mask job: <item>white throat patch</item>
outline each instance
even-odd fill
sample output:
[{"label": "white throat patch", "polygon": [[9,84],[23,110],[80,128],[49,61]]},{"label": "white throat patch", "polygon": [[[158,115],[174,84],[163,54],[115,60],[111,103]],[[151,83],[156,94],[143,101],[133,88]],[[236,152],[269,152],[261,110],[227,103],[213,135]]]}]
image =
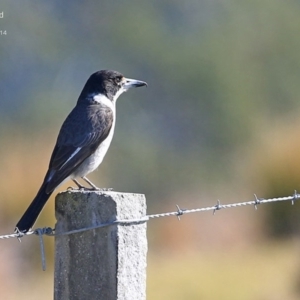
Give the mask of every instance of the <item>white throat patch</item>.
[{"label": "white throat patch", "polygon": [[100,104],[102,104],[109,107],[110,108],[114,111],[115,105],[115,101],[113,101],[113,102],[104,95],[102,94],[97,94],[99,95],[94,95],[93,98],[94,101]]}]

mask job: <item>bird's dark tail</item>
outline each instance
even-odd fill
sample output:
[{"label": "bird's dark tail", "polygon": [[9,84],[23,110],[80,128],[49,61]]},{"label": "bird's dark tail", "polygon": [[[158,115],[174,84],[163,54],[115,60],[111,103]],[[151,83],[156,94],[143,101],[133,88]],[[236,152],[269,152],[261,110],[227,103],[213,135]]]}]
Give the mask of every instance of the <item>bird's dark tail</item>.
[{"label": "bird's dark tail", "polygon": [[22,232],[24,233],[30,230],[34,224],[37,218],[50,196],[51,196],[52,192],[48,193],[46,193],[47,184],[43,184],[38,192],[36,196],[19,221],[16,226],[15,232]]}]

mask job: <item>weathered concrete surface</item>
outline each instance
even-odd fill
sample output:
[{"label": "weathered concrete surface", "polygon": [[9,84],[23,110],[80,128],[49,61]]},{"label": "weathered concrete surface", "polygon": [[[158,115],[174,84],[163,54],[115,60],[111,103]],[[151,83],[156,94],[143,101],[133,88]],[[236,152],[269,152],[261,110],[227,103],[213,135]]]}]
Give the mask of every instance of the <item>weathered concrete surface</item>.
[{"label": "weathered concrete surface", "polygon": [[[146,256],[147,252],[146,223],[128,225],[115,225],[68,235],[59,235],[55,237],[55,261],[54,300],[83,300],[87,299],[114,300],[146,300]],[[123,219],[137,219],[146,215],[146,201],[144,195],[127,193],[88,191],[69,191],[58,194],[56,198],[56,234],[72,230],[84,228]]]}]

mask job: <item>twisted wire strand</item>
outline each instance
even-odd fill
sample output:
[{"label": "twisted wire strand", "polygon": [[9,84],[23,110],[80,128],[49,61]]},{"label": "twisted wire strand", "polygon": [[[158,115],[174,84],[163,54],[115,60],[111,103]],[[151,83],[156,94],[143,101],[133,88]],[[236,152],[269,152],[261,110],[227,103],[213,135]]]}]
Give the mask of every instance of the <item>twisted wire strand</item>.
[{"label": "twisted wire strand", "polygon": [[19,238],[30,235],[36,235],[43,236],[41,235],[56,236],[67,235],[71,234],[80,233],[86,231],[110,226],[119,225],[132,225],[145,223],[151,219],[166,217],[177,216],[179,220],[181,215],[199,212],[209,211],[213,211],[214,215],[217,210],[253,205],[257,210],[257,205],[275,202],[286,201],[291,201],[292,205],[293,205],[295,201],[300,199],[300,195],[295,191],[292,196],[272,198],[270,199],[258,198],[254,194],[255,200],[243,202],[228,204],[221,204],[219,200],[218,200],[216,205],[208,207],[199,208],[191,209],[182,209],[176,204],[177,211],[155,214],[147,215],[139,219],[117,220],[112,222],[106,223],[101,224],[90,227],[78,229],[60,233],[49,227],[41,228],[26,232],[27,233],[16,232],[12,234],[4,235],[0,235],[0,239]]}]

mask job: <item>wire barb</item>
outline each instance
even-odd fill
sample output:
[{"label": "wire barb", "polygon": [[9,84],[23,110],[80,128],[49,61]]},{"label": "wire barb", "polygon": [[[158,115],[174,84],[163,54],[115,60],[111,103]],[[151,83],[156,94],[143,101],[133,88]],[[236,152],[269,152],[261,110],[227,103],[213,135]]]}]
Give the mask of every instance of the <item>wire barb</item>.
[{"label": "wire barb", "polygon": [[180,205],[176,205],[177,209],[177,217],[180,222],[180,215],[181,217],[184,213],[184,209],[183,211],[179,206]]},{"label": "wire barb", "polygon": [[214,207],[215,207],[213,211],[213,215],[215,215],[216,211],[221,209],[222,207],[221,203],[220,205],[220,201],[218,198],[217,203]]},{"label": "wire barb", "polygon": [[255,203],[254,204],[255,210],[257,210],[257,205],[261,204],[261,200],[265,200],[263,198],[259,199],[255,193],[254,195],[255,199]]},{"label": "wire barb", "polygon": [[294,201],[298,199],[299,197],[299,195],[298,195],[296,190],[295,190],[293,195],[293,199],[291,200],[291,204],[294,205]]}]

